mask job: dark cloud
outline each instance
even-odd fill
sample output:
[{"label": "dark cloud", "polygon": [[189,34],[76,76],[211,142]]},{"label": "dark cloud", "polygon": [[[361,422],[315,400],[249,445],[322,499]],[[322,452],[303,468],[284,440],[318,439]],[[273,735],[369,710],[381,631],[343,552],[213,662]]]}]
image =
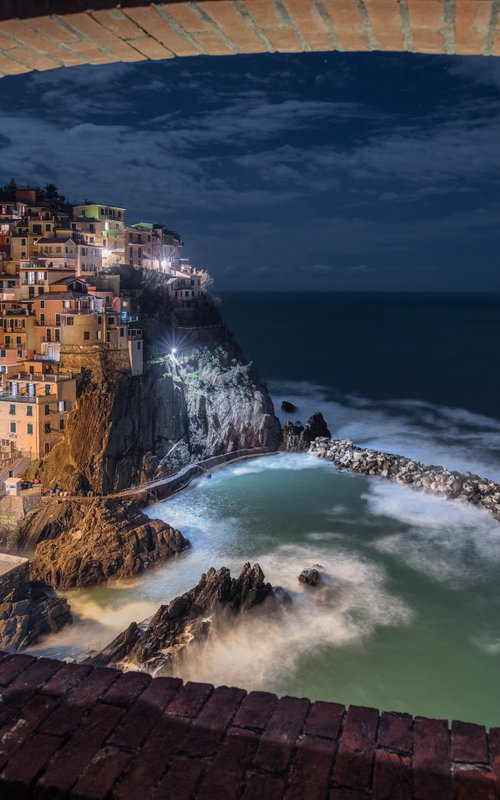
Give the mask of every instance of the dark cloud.
[{"label": "dark cloud", "polygon": [[0,80],[0,142],[3,178],[32,183],[54,182],[74,201],[89,197],[126,205],[131,222],[143,218],[161,221],[184,232],[186,253],[216,276],[218,288],[311,288],[311,276],[317,289],[442,288],[500,288],[495,258],[500,242],[500,91],[499,60],[488,58],[456,58],[379,54],[334,54],[316,54],[183,59],[164,62],[73,68]]}]

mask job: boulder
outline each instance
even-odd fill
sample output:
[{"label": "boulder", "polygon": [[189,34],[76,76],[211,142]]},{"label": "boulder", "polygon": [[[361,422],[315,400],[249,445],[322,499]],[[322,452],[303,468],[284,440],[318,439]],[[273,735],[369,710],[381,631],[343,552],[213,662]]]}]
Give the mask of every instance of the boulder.
[{"label": "boulder", "polygon": [[299,452],[308,450],[312,442],[317,438],[323,438],[330,439],[331,435],[323,416],[320,412],[316,412],[309,419],[305,426],[298,422],[294,424],[290,422],[283,427],[282,436],[285,449],[294,452]]},{"label": "boulder", "polygon": [[303,570],[298,577],[298,580],[300,583],[312,586],[316,586],[321,580],[321,574],[318,569],[316,564],[316,566]]},{"label": "boulder", "polygon": [[188,548],[190,544],[179,531],[160,520],[150,519],[135,505],[126,505],[117,500],[97,499],[84,506],[85,512],[76,525],[63,531],[55,538],[43,538],[37,545],[31,565],[31,579],[41,581],[55,588],[64,589],[89,586],[104,582],[111,578],[131,577],[140,573],[149,566],[162,562]]},{"label": "boulder", "polygon": [[241,614],[254,613],[255,609],[265,609],[266,613],[277,610],[288,597],[282,590],[275,590],[270,584],[265,582],[264,575],[259,565],[246,563],[238,578],[232,578],[228,568],[209,569],[196,586],[166,605],[162,605],[146,625],[139,626],[134,622],[100,653],[88,661],[93,664],[102,665],[125,663],[158,674],[170,674],[177,658],[194,644],[206,641],[211,635],[229,624],[235,624]]},{"label": "boulder", "polygon": [[41,583],[29,581],[28,562],[26,561],[2,577],[0,588],[0,649],[21,650],[34,644],[44,636],[58,631],[67,624],[73,622],[69,605],[65,599],[57,596],[53,589]]}]

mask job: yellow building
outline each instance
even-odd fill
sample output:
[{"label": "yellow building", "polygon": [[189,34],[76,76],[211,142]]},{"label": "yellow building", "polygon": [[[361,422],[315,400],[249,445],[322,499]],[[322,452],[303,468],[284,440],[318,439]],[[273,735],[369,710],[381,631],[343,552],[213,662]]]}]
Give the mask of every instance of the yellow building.
[{"label": "yellow building", "polygon": [[39,458],[50,451],[62,436],[66,426],[68,414],[75,408],[77,379],[71,374],[36,372],[33,367],[33,372],[20,372],[13,376],[3,376],[0,388],[0,446],[3,452],[17,452],[32,459]]}]

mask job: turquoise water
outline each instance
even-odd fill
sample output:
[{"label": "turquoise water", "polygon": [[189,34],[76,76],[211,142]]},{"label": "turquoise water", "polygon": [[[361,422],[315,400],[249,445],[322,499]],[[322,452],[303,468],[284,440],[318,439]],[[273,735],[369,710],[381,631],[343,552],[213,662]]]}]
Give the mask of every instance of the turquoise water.
[{"label": "turquoise water", "polygon": [[[287,589],[294,600],[282,618],[250,621],[206,647],[181,668],[183,677],[395,710],[499,725],[500,715],[496,700],[500,661],[500,525],[485,513],[372,478],[340,473],[331,465],[305,455],[280,454],[235,463],[196,483],[174,498],[147,510],[181,529],[194,546],[187,554],[139,579],[70,594],[77,624],[37,648],[39,652],[70,656],[106,643],[132,620],[143,620],[162,603],[194,585],[207,567],[225,565],[238,572],[245,560],[259,561],[270,581]],[[302,420],[319,407],[324,412],[335,435],[453,467],[468,469],[500,479],[500,422],[495,413],[497,372],[491,364],[500,338],[481,351],[482,313],[496,326],[487,297],[472,307],[442,298],[438,327],[451,315],[453,336],[462,360],[458,371],[448,364],[438,371],[439,353],[429,354],[429,369],[420,368],[420,382],[402,362],[402,341],[396,342],[391,365],[401,378],[401,393],[377,383],[378,359],[353,344],[336,314],[302,329],[303,352],[296,329],[280,328],[266,314],[270,298],[252,299],[251,309],[240,296],[236,304],[246,308],[233,325],[250,358],[264,364],[275,400],[292,399]],[[317,599],[296,582],[300,570],[315,563],[323,565],[329,592]],[[330,352],[336,329],[351,355],[338,363]],[[393,303],[389,326],[401,321],[401,299],[385,297],[386,309]],[[284,354],[273,375],[265,345],[268,336],[269,350],[281,347]],[[353,297],[348,299],[348,313],[360,320],[368,300],[361,298],[357,317]],[[306,350],[316,353],[323,347],[325,362],[308,361]],[[408,308],[417,300],[410,298],[405,311],[412,337],[417,337]],[[313,306],[302,299],[305,319],[313,319]],[[371,375],[373,392],[360,375],[365,367]],[[471,389],[467,375],[483,376]],[[372,308],[365,330],[367,334],[375,316]],[[414,367],[420,357],[411,353],[407,359]],[[298,301],[284,298],[282,310]],[[417,305],[412,314],[428,313]]]}]

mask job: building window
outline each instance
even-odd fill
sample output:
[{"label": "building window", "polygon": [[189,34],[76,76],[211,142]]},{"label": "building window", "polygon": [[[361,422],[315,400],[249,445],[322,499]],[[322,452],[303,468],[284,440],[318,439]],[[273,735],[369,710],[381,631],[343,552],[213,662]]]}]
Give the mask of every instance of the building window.
[{"label": "building window", "polygon": [[90,338],[90,332],[85,330],[83,336],[84,340],[89,340]]},{"label": "building window", "polygon": [[33,416],[33,406],[29,405],[27,407],[27,416]]},{"label": "building window", "polygon": [[138,341],[137,344],[137,350],[141,350],[141,343],[142,345],[141,341]]},{"label": "building window", "polygon": [[120,329],[120,337],[123,337],[124,335],[124,329],[122,326]]},{"label": "building window", "polygon": [[43,300],[41,301],[40,302],[40,308],[45,308],[45,301]]},{"label": "building window", "polygon": [[7,288],[14,288],[15,286],[15,281],[13,280],[8,280],[7,284]]},{"label": "building window", "polygon": [[16,407],[15,404],[10,404],[9,407],[9,414],[11,415],[15,415],[16,411]]},{"label": "building window", "polygon": [[22,340],[20,336],[16,336],[16,344],[19,345],[22,343]]},{"label": "building window", "polygon": [[50,395],[51,393],[51,388],[49,384],[46,384],[45,387],[45,395]]},{"label": "building window", "polygon": [[10,425],[10,432],[12,433],[16,433],[16,424],[15,422],[11,422]]},{"label": "building window", "polygon": [[6,356],[6,351],[7,350],[4,349],[0,350],[0,356],[1,358],[5,358]]},{"label": "building window", "polygon": [[27,433],[28,435],[32,435],[33,433],[33,425],[32,423],[28,423],[27,426]]},{"label": "building window", "polygon": [[44,426],[44,430],[45,434],[50,434],[51,430],[51,426],[50,423],[45,423]]},{"label": "building window", "polygon": [[66,409],[66,401],[64,400],[58,402],[58,411],[61,413],[65,411]]},{"label": "building window", "polygon": [[18,349],[17,352],[17,357],[18,359],[22,359],[23,357],[23,351],[22,349]]},{"label": "building window", "polygon": [[66,317],[66,325],[68,326],[72,326],[74,325],[74,321],[72,317]]},{"label": "building window", "polygon": [[59,424],[59,428],[60,430],[64,430],[65,425],[65,421],[64,419],[60,419]]}]

